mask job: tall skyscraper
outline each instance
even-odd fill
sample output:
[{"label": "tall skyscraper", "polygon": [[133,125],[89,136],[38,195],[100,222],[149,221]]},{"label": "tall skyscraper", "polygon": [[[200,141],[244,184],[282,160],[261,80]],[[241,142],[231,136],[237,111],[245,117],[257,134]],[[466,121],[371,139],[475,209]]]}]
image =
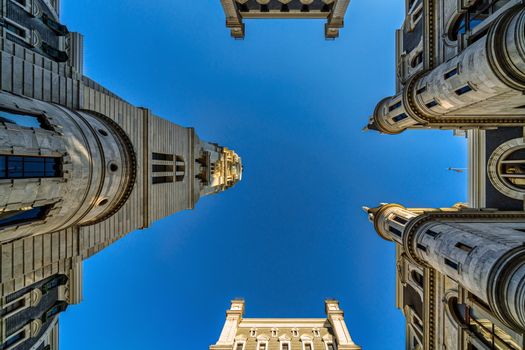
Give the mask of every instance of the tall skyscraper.
[{"label": "tall skyscraper", "polygon": [[384,204],[377,208],[365,208],[377,232],[382,238],[396,243],[397,268],[396,303],[406,317],[407,349],[492,349],[521,350],[525,348],[525,101],[525,6],[523,1],[501,0],[457,1],[453,0],[412,0],[406,2],[406,19],[402,28],[397,33],[397,94],[380,102],[366,128],[388,134],[397,134],[407,129],[437,128],[455,130],[457,134],[466,135],[468,144],[468,202],[443,209],[408,208],[395,204]]},{"label": "tall skyscraper", "polygon": [[83,75],[83,38],[81,34],[70,32],[59,20],[59,0],[2,0],[0,8],[1,43],[0,48],[0,350],[58,349],[58,315],[70,305],[82,301],[82,261],[134,230],[147,228],[152,222],[182,210],[193,208],[200,197],[227,190],[241,179],[242,169],[241,160],[236,153],[224,147],[200,140],[193,128],[182,127],[160,118],[147,109],[134,106]]},{"label": "tall skyscraper", "polygon": [[325,306],[326,318],[320,318],[292,319],[288,318],[280,319],[244,318],[245,304],[244,300],[232,300],[230,309],[226,312],[226,320],[218,342],[214,345],[210,346],[210,350],[337,350],[358,350],[362,348],[354,343],[347,328],[344,318],[344,312],[340,309],[338,300],[325,300]]},{"label": "tall skyscraper", "polygon": [[344,17],[349,4],[351,0],[220,0],[226,15],[226,26],[231,29],[231,36],[237,39],[243,39],[245,35],[245,19],[326,19],[325,30],[325,35],[326,39],[336,39],[339,35],[339,29],[344,27]]}]

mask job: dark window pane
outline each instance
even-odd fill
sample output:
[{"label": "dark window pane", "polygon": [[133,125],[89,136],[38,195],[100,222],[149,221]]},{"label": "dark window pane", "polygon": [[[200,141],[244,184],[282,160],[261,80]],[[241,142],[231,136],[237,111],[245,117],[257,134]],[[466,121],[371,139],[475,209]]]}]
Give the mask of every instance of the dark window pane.
[{"label": "dark window pane", "polygon": [[6,349],[20,341],[24,339],[25,335],[25,333],[26,332],[22,331],[11,337],[7,339],[7,340],[4,345],[5,350]]},{"label": "dark window pane", "polygon": [[0,156],[0,178],[2,178],[6,177],[6,156]]},{"label": "dark window pane", "polygon": [[0,227],[6,227],[27,222],[38,220],[44,218],[50,206],[41,206],[43,207],[38,207],[23,211],[13,211],[0,214]]},{"label": "dark window pane", "polygon": [[57,177],[61,176],[60,165],[59,159],[57,158],[45,158],[45,176],[48,177]]},{"label": "dark window pane", "polygon": [[43,158],[27,157],[24,160],[24,172],[27,177],[28,175],[29,174],[41,174],[43,177],[45,170],[45,159]]},{"label": "dark window pane", "polygon": [[152,179],[152,183],[154,184],[171,183],[173,182],[173,176],[163,176],[159,177],[153,177]]},{"label": "dark window pane", "polygon": [[155,160],[169,161],[173,161],[174,160],[174,156],[172,154],[156,153],[152,153],[152,159]]},{"label": "dark window pane", "polygon": [[6,23],[6,29],[11,32],[20,37],[25,38],[26,36],[26,31],[23,29],[10,23]]},{"label": "dark window pane", "polygon": [[7,177],[10,178],[18,178],[22,177],[23,173],[23,158],[21,157],[7,157]]},{"label": "dark window pane", "polygon": [[41,157],[4,156],[0,156],[0,178],[8,178],[12,179],[21,178],[32,178],[55,177],[62,177],[60,163],[61,165],[61,158]]}]

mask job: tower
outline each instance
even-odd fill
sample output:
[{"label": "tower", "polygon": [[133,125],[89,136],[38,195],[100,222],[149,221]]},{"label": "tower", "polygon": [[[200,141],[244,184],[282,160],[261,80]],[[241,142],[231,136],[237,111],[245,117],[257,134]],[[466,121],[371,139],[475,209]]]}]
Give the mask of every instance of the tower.
[{"label": "tower", "polygon": [[398,307],[402,308],[407,320],[408,339],[406,344],[415,344],[411,349],[427,349],[436,348],[438,343],[452,349],[482,349],[486,346],[511,349],[524,347],[525,326],[525,213],[521,211],[473,210],[462,204],[443,209],[410,209],[394,204],[384,204],[377,208],[365,208],[377,232],[382,238],[396,243],[397,257]]},{"label": "tower", "polygon": [[241,158],[232,150],[200,139],[193,128],[179,126],[157,116],[147,109],[135,107],[83,74],[83,35],[69,31],[59,20],[59,0],[0,0],[0,194],[0,350],[58,349],[58,315],[71,305],[82,301],[82,261],[133,231],[146,228],[155,221],[180,211],[194,208],[200,197],[221,192],[234,186],[242,177]]},{"label": "tower", "polygon": [[328,299],[325,303],[326,318],[304,319],[274,319],[244,318],[245,308],[245,300],[232,300],[230,309],[226,312],[226,320],[218,342],[214,345],[210,346],[210,350],[246,350],[250,349],[261,350],[290,350],[294,349],[315,350],[358,350],[362,348],[353,342],[344,319],[344,312],[340,309],[338,300]]},{"label": "tower", "polygon": [[351,0],[220,0],[226,16],[226,26],[231,29],[231,36],[237,39],[243,39],[245,35],[245,28],[244,19],[250,19],[326,19],[325,30],[325,39],[336,39],[339,35],[339,29],[344,27],[344,17],[349,4]]},{"label": "tower", "polygon": [[407,2],[407,17],[403,27],[397,33],[397,92],[395,96],[386,98],[379,102],[366,128],[389,134],[396,134],[408,129],[427,128],[450,129],[468,129],[521,126],[525,125],[525,114],[523,94],[525,87],[525,30],[525,6],[520,2],[504,0],[494,1],[485,0],[466,2],[416,0]]}]

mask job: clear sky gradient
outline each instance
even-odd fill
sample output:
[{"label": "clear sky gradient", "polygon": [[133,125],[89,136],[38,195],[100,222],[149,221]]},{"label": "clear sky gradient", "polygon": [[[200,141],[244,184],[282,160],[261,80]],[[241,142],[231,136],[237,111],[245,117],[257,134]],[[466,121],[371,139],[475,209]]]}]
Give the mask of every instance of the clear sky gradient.
[{"label": "clear sky gradient", "polygon": [[379,239],[360,207],[394,201],[410,206],[439,207],[466,200],[466,175],[447,171],[448,167],[466,167],[466,142],[449,131],[414,131],[395,136],[361,132],[378,101],[394,93],[395,66],[394,31],[402,24],[404,0],[352,0],[339,40],[324,41],[323,21],[247,21],[245,41],[234,41],[225,27],[225,18],[219,0],[64,0],[63,21],[71,30],[85,34],[86,74],[134,104],[151,108],[154,113],[181,125],[195,127],[201,138],[233,148],[242,156],[245,167],[243,181],[225,193],[202,199],[193,211],[181,212],[154,224],[150,229],[134,232],[84,263],[84,301],[61,316],[61,345],[64,350],[147,349],[206,349],[218,339],[231,297],[245,297],[247,304],[246,317],[324,317],[323,300],[327,297],[339,298],[345,311],[347,324],[355,341],[366,349],[404,349],[405,326],[401,312],[395,308],[395,272],[394,245]]}]

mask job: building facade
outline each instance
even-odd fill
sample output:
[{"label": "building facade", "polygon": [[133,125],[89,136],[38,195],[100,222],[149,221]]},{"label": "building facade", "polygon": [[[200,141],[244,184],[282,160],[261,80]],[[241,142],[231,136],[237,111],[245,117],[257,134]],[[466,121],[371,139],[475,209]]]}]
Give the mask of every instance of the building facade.
[{"label": "building facade", "polygon": [[406,349],[490,349],[521,350],[525,348],[525,133],[525,3],[520,0],[406,0],[406,20],[396,35],[397,95],[382,100],[377,106],[366,128],[386,134],[397,134],[409,129],[450,129],[468,139],[468,202],[441,209],[408,208],[395,204],[384,204],[377,208],[365,208],[379,236],[396,244],[396,305],[406,317]]},{"label": "building facade", "polygon": [[523,96],[525,88],[525,66],[523,55],[525,51],[524,26],[525,9],[522,0],[459,0],[406,0],[406,18],[402,28],[396,32],[396,57],[397,89],[395,96],[383,99],[377,106],[367,128],[389,134],[399,133],[407,129],[422,128],[461,129],[525,126],[525,106]]},{"label": "building facade", "polygon": [[70,305],[82,301],[82,261],[133,231],[146,228],[155,221],[180,211],[193,208],[200,197],[224,191],[237,183],[243,174],[241,160],[236,153],[222,146],[200,140],[193,128],[182,127],[156,116],[148,109],[135,107],[97,83],[83,75],[83,36],[69,31],[59,18],[60,0],[0,0],[0,321],[0,350],[58,349],[58,315]]},{"label": "building facade", "polygon": [[351,0],[220,0],[226,16],[226,26],[231,29],[231,35],[236,39],[242,39],[246,36],[244,19],[326,19],[325,30],[325,39],[336,39],[339,35],[339,29],[344,27],[344,16]]},{"label": "building facade", "polygon": [[344,318],[344,313],[339,307],[339,302],[335,300],[325,300],[325,306],[326,318],[300,319],[274,319],[244,318],[245,304],[244,300],[232,300],[230,309],[226,313],[226,320],[218,342],[214,345],[210,346],[210,350],[338,350],[358,350],[362,348],[354,343],[347,328]]}]

